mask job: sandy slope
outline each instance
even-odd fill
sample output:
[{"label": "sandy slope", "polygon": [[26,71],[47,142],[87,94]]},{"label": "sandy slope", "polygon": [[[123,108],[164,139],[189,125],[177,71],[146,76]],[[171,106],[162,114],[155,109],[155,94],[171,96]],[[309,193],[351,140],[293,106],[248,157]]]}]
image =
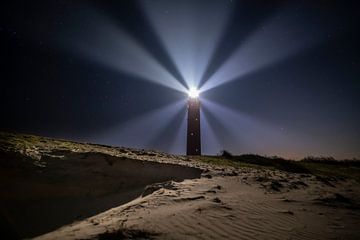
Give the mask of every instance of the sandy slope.
[{"label": "sandy slope", "polygon": [[33,237],[53,230],[71,222],[92,216],[130,201],[139,196],[148,184],[173,180],[181,181],[185,179],[200,177],[201,171],[197,169],[184,166],[123,158],[115,157],[99,153],[84,153],[62,152],[62,157],[46,156],[42,157],[42,162],[46,163],[46,167],[34,166],[31,159],[12,154],[0,154],[0,203],[0,219],[7,225],[11,225],[12,230],[0,227],[1,232],[6,231],[8,235],[15,239],[25,237]]},{"label": "sandy slope", "polygon": [[[359,199],[359,184],[351,181],[345,181],[333,183],[335,187],[323,183],[310,175],[302,175],[249,169],[240,171],[238,176],[222,176],[221,172],[212,172],[213,177],[205,177],[198,179],[184,181],[179,183],[171,182],[151,194],[93,217],[64,227],[56,231],[41,236],[35,239],[116,239],[124,236],[128,239],[143,239],[140,237],[159,239],[360,239],[360,231],[358,226],[360,222]],[[275,190],[270,184],[274,181],[281,184],[280,191]]]},{"label": "sandy slope", "polygon": [[323,178],[308,174],[298,174],[262,168],[254,168],[222,166],[202,162],[198,159],[155,152],[72,142],[26,135],[2,134],[0,140],[0,230],[2,239],[38,236],[34,239],[286,239],[360,239],[360,184],[354,180],[343,178]]}]

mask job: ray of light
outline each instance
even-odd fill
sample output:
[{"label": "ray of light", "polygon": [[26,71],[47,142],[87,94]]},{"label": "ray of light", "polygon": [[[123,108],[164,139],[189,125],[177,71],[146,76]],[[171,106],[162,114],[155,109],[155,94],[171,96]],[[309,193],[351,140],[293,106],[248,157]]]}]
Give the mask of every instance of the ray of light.
[{"label": "ray of light", "polygon": [[306,22],[302,21],[300,26],[298,19],[300,17],[292,7],[287,7],[271,18],[261,27],[256,31],[236,50],[232,54],[214,74],[205,82],[201,88],[202,92],[228,82],[240,79],[246,75],[282,61],[295,55],[302,51],[309,49],[319,43],[323,38],[321,32],[316,29],[315,24],[310,23],[310,19]]},{"label": "ray of light", "polygon": [[226,150],[234,152],[235,149],[238,153],[245,151],[249,147],[245,141],[246,138],[243,133],[242,135],[237,135],[239,126],[237,126],[235,130],[231,128],[234,127],[232,123],[238,121],[238,119],[230,119],[231,115],[227,114],[228,119],[224,119],[225,116],[220,116],[217,114],[224,114],[224,111],[222,110],[219,111],[217,108],[213,108],[213,103],[203,99],[202,104],[202,112],[204,113],[204,117],[209,120],[209,123],[218,142],[220,147],[219,151]]},{"label": "ray of light", "polygon": [[169,110],[169,114],[168,116],[164,116],[165,120],[160,122],[161,126],[162,126],[159,130],[159,132],[150,139],[149,140],[146,146],[148,148],[152,148],[158,150],[171,153],[170,152],[170,150],[173,146],[175,139],[176,141],[177,132],[174,130],[177,129],[181,126],[181,122],[183,118],[183,116],[186,116],[186,105],[184,101],[181,108],[181,106],[180,106],[173,109],[175,111],[171,112]]},{"label": "ray of light", "polygon": [[67,48],[71,51],[75,51],[85,58],[99,63],[118,71],[134,76],[139,79],[148,81],[168,87],[182,92],[186,92],[186,88],[172,75],[155,59],[132,37],[119,27],[115,25],[112,21],[101,15],[89,10],[85,14],[79,22],[77,28],[75,25],[72,32],[65,34],[66,38],[62,38],[63,43],[65,42]]},{"label": "ray of light", "polygon": [[184,154],[186,145],[186,125],[187,115],[186,113],[182,116],[181,121],[181,123],[178,128],[175,135],[175,138],[169,150],[170,153],[175,154]]},{"label": "ray of light", "polygon": [[[212,123],[218,121],[226,128],[226,132],[231,133],[223,137],[218,138],[222,147],[234,153],[234,154],[255,152],[259,154],[270,155],[276,155],[276,153],[280,152],[289,151],[287,157],[300,156],[309,150],[309,146],[305,143],[310,139],[301,134],[296,133],[296,137],[292,134],[284,132],[280,127],[266,123],[246,114],[238,112],[227,107],[211,101],[207,99],[202,99],[202,105],[211,116],[217,120]],[[219,136],[218,131],[225,132],[221,129],[216,129],[217,125],[213,125],[215,135]]]},{"label": "ray of light", "polygon": [[202,150],[202,154],[209,155],[215,155],[219,153],[220,151],[224,149],[224,148],[220,143],[218,138],[214,132],[213,128],[212,128],[206,115],[202,109],[200,110],[201,118],[200,116],[201,124],[201,138],[202,146],[201,144]]},{"label": "ray of light", "polygon": [[190,0],[176,1],[161,0],[155,1],[143,0],[141,2],[145,12],[153,24],[167,50],[179,69],[189,87],[198,85],[216,45],[221,35],[229,13],[229,4],[225,1],[221,1],[205,0],[200,0],[194,1]]},{"label": "ray of light", "polygon": [[142,115],[132,119],[130,119],[126,122],[105,132],[97,134],[96,138],[98,142],[105,144],[125,146],[137,148],[148,148],[153,146],[149,146],[149,142],[155,138],[164,128],[172,120],[174,116],[184,109],[185,101],[177,101],[174,103],[172,103]]},{"label": "ray of light", "polygon": [[251,1],[235,1],[231,3],[231,13],[223,32],[223,33],[210,59],[205,71],[200,80],[200,86],[202,86],[210,76],[212,76],[236,49],[239,48],[244,41],[249,36],[257,29],[259,25],[263,23],[265,19],[269,17],[281,2],[262,2],[262,4],[255,4]]}]

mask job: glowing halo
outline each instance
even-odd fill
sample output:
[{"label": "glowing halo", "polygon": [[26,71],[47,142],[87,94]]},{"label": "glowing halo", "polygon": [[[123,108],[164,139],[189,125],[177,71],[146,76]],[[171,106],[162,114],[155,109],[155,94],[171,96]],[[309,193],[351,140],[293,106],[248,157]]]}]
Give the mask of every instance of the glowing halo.
[{"label": "glowing halo", "polygon": [[188,90],[188,94],[189,98],[198,98],[200,93],[198,89],[194,87],[192,87]]}]

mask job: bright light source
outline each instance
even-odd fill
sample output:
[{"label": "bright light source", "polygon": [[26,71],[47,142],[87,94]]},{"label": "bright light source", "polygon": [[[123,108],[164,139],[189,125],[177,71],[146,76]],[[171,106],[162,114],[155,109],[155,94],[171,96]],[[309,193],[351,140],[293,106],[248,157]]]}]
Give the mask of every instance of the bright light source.
[{"label": "bright light source", "polygon": [[199,96],[199,90],[197,90],[197,89],[193,87],[189,89],[188,92],[188,96],[191,98],[198,98]]}]

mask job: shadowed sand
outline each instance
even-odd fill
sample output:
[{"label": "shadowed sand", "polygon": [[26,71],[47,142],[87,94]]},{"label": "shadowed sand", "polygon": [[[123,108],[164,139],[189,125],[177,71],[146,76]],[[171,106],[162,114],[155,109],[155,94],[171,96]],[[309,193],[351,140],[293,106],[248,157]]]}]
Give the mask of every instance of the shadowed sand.
[{"label": "shadowed sand", "polygon": [[41,158],[47,167],[39,168],[33,166],[29,160],[19,155],[1,154],[0,159],[1,169],[0,167],[1,190],[0,194],[2,219],[9,225],[14,226],[8,234],[16,237],[32,237],[46,233],[62,226],[97,214],[130,201],[141,195],[146,186],[153,183],[171,180],[180,181],[191,178],[200,177],[201,171],[197,169],[178,165],[142,161],[106,155],[102,153],[76,153],[65,151],[57,151]]}]

